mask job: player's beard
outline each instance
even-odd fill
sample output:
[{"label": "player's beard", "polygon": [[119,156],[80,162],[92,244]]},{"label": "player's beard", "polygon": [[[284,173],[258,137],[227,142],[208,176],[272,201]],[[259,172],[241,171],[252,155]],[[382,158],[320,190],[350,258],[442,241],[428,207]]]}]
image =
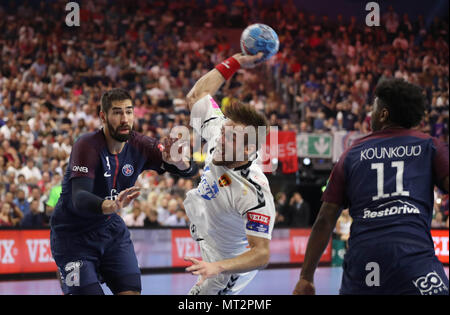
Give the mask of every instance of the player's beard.
[{"label": "player's beard", "polygon": [[[113,127],[107,119],[107,124],[109,132],[110,132],[110,136],[114,139],[119,142],[125,142],[129,140],[132,128],[131,127],[127,125],[123,125],[119,126],[116,128]],[[128,129],[128,133],[124,134],[120,133],[123,127]]]}]

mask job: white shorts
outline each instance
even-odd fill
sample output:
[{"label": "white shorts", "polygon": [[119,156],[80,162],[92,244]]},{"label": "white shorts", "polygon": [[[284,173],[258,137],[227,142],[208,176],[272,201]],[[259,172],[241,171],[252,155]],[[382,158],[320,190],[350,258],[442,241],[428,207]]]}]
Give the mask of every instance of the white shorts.
[{"label": "white shorts", "polygon": [[[227,274],[220,274],[214,277],[206,279],[201,285],[195,284],[188,293],[190,295],[237,295],[244,289],[257,274],[258,270],[253,270],[245,273]],[[201,251],[203,261],[212,262],[224,259],[218,255],[215,250],[204,241],[200,241],[199,244]]]}]

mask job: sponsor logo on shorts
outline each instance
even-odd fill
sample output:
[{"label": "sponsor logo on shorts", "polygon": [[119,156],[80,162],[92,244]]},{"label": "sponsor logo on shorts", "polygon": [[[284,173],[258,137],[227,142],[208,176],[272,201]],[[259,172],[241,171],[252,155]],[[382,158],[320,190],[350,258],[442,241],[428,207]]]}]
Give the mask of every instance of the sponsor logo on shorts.
[{"label": "sponsor logo on shorts", "polygon": [[83,263],[80,259],[79,261],[75,261],[67,263],[64,268],[66,272],[67,271],[68,272],[78,268],[78,269],[82,267],[83,265]]},{"label": "sponsor logo on shorts", "polygon": [[226,174],[224,174],[219,178],[218,183],[219,181],[219,186],[221,187],[225,187],[230,185],[231,184],[231,180],[229,176]]},{"label": "sponsor logo on shorts", "polygon": [[79,286],[80,286],[80,269],[83,265],[83,263],[80,259],[79,261],[68,262],[65,266],[64,269],[67,274],[65,278],[65,283],[68,287]]},{"label": "sponsor logo on shorts", "polygon": [[256,213],[249,212],[248,211],[247,216],[248,221],[246,227],[249,230],[255,231],[257,232],[268,233],[269,229],[270,217],[268,216]]},{"label": "sponsor logo on shorts", "polygon": [[394,200],[379,206],[373,211],[367,208],[363,210],[363,219],[369,219],[390,216],[395,215],[416,214],[420,214],[420,210],[417,207],[410,203],[399,200]]},{"label": "sponsor logo on shorts", "polygon": [[127,164],[123,166],[122,171],[123,175],[126,176],[130,176],[134,173],[134,169],[132,165],[128,164]]},{"label": "sponsor logo on shorts", "polygon": [[429,295],[438,294],[444,291],[448,291],[447,287],[444,283],[441,278],[436,271],[432,271],[426,275],[418,278],[419,279],[413,280],[413,284],[418,288],[422,296],[423,295]]}]

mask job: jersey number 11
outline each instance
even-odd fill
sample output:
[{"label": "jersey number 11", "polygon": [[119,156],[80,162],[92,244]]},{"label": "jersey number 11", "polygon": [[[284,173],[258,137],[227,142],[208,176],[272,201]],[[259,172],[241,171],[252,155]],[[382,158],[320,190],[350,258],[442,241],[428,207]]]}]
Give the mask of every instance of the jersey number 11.
[{"label": "jersey number 11", "polygon": [[403,190],[403,181],[404,165],[404,161],[394,161],[391,163],[391,167],[395,167],[397,169],[396,178],[396,191],[390,194],[384,193],[384,163],[372,163],[370,168],[377,171],[377,195],[372,197],[373,202],[374,201],[392,196],[409,196],[409,192]]}]

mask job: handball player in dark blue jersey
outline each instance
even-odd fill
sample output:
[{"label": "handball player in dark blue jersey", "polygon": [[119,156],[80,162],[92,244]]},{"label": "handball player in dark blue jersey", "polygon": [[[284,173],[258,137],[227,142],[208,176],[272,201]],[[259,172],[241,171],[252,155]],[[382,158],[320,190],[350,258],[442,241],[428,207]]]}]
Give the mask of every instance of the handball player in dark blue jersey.
[{"label": "handball player in dark blue jersey", "polygon": [[154,170],[160,174],[167,171],[182,177],[190,177],[197,174],[198,168],[194,162],[181,159],[175,163],[170,156],[170,150],[175,140],[165,140],[163,145],[156,140],[133,131],[134,111],[131,97],[127,91],[120,89],[114,89],[102,94],[100,116],[103,126],[100,130],[81,136],[73,146],[68,167],[62,185],[62,192],[51,219],[51,250],[61,276],[61,283],[64,294],[104,294],[100,284],[105,282],[114,294],[139,294],[141,290],[140,272],[129,232],[124,222],[117,212],[131,203],[140,194],[139,188],[134,186],[139,174],[145,170]]},{"label": "handball player in dark blue jersey", "polygon": [[430,230],[433,212],[433,190],[435,185],[448,194],[449,188],[449,147],[437,139],[413,129],[420,123],[425,111],[425,102],[421,88],[400,79],[382,80],[376,88],[371,120],[373,133],[356,141],[350,148],[343,153],[333,170],[328,184],[322,198],[323,203],[310,236],[300,277],[293,294],[314,294],[314,273],[320,258],[329,241],[341,209],[348,207],[353,220],[348,244],[349,248],[344,258],[342,282],[339,294],[448,295],[449,282],[441,262],[436,257]]}]

